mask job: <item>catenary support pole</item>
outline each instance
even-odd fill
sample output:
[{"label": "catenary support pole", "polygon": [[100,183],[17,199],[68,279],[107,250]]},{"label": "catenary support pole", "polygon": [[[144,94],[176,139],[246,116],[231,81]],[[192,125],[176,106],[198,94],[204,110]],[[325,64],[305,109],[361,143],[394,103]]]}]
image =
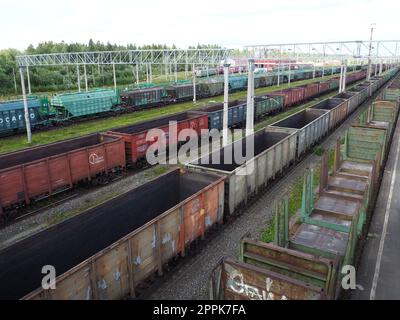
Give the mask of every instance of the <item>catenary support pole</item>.
[{"label": "catenary support pole", "polygon": [[277,81],[277,86],[281,85],[280,84],[280,60],[278,63]]},{"label": "catenary support pole", "polygon": [[14,84],[15,92],[17,92],[17,85],[15,72],[15,68],[13,68],[13,78]]},{"label": "catenary support pole", "polygon": [[343,78],[342,91],[343,93],[346,92],[346,81],[347,65],[347,60],[345,60],[344,63]]},{"label": "catenary support pole", "polygon": [[31,86],[30,79],[29,68],[27,65],[26,70],[27,74],[28,90],[28,94],[31,94]]},{"label": "catenary support pole", "polygon": [[24,74],[23,76],[24,71],[22,67],[20,67],[20,71],[21,85],[23,100],[24,110],[25,120],[27,135],[28,142],[29,144],[32,143],[32,139],[30,121],[30,117],[28,107],[26,94],[25,85]]},{"label": "catenary support pole", "polygon": [[78,87],[78,91],[81,92],[80,78],[80,74],[79,65],[77,65],[77,77]]},{"label": "catenary support pole", "polygon": [[254,59],[249,59],[248,62],[248,81],[247,100],[247,104],[246,125],[246,136],[253,134],[254,130]]},{"label": "catenary support pole", "polygon": [[196,103],[196,77],[195,70],[195,66],[193,63],[192,68],[193,84],[193,102]]},{"label": "catenary support pole", "polygon": [[370,30],[371,30],[370,35],[369,51],[368,58],[368,63],[367,76],[367,80],[370,80],[370,78],[372,70],[371,65],[372,61],[371,60],[372,42],[373,32],[374,28],[373,25],[371,25]]},{"label": "catenary support pole", "polygon": [[223,116],[223,129],[222,133],[223,137],[223,146],[226,146],[228,143],[228,114],[229,94],[229,68],[230,64],[226,63],[224,63],[224,92]]},{"label": "catenary support pole", "polygon": [[152,76],[152,65],[153,64],[149,63],[149,75],[150,83],[154,82],[153,81]]},{"label": "catenary support pole", "polygon": [[114,89],[115,93],[117,91],[117,87],[116,76],[115,64],[113,63],[112,65],[113,69],[113,77],[114,85]]},{"label": "catenary support pole", "polygon": [[88,90],[88,84],[87,77],[86,64],[82,65],[84,66],[84,73],[85,89],[87,93]]}]

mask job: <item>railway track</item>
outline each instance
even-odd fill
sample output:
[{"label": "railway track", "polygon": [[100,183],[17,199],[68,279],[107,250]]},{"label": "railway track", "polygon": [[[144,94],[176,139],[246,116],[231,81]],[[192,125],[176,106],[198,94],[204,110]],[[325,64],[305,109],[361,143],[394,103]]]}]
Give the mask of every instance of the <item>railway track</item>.
[{"label": "railway track", "polygon": [[[160,103],[156,105],[152,106],[141,107],[127,106],[122,109],[116,109],[111,111],[96,115],[87,117],[82,117],[66,120],[62,122],[54,122],[51,124],[47,124],[43,121],[43,125],[39,124],[35,126],[32,131],[35,132],[45,132],[57,130],[68,127],[74,124],[89,123],[108,118],[124,116],[124,115],[142,111],[156,109],[160,109],[169,106],[179,105],[180,103],[184,103],[191,100],[189,99],[185,99],[180,101],[171,103]],[[323,80],[328,80],[338,75],[336,74],[315,80],[319,78],[311,79],[306,79],[292,80],[293,83],[306,81],[307,82],[300,85],[314,83]],[[5,132],[0,134],[0,140],[11,137],[20,137],[26,134],[24,131],[11,132]],[[218,95],[216,96],[204,97],[200,97],[199,101],[203,102],[207,99],[218,98],[223,96]],[[283,88],[276,87],[276,90],[278,90],[296,87],[296,85]],[[268,86],[266,87],[261,87],[256,89],[263,89],[274,86]],[[237,90],[233,93],[237,93],[242,91],[245,92],[245,90]],[[198,108],[200,108],[198,106],[187,109],[188,110]],[[207,106],[205,104],[203,107]]]},{"label": "railway track", "polygon": [[[165,264],[168,263],[172,270],[178,270],[174,273],[176,277],[180,277],[186,276],[182,272],[188,269],[182,268],[179,267],[182,265],[182,261],[192,261],[194,256],[195,262],[198,261],[197,267],[200,268],[206,264],[202,264],[201,261],[196,259],[198,259],[197,254],[192,255],[183,260],[179,259],[178,252],[182,252],[184,255],[186,239],[189,241],[187,243],[194,243],[191,245],[191,252],[200,251],[201,256],[203,251],[206,251],[210,247],[211,243],[214,251],[214,247],[216,247],[224,244],[222,242],[224,241],[217,240],[224,235],[228,237],[237,237],[249,231],[250,226],[256,230],[265,223],[264,221],[259,221],[256,218],[249,219],[250,213],[255,207],[255,204],[260,203],[259,199],[264,199],[265,195],[268,196],[268,201],[271,203],[271,195],[267,193],[266,190],[256,192],[257,196],[255,197],[251,195],[254,194],[250,190],[247,191],[248,196],[253,198],[247,198],[246,209],[237,216],[232,215],[232,218],[230,216],[232,213],[225,210],[223,212],[221,208],[223,207],[222,203],[231,203],[226,193],[222,193],[224,188],[218,188],[218,199],[219,205],[217,205],[218,213],[218,220],[211,220],[211,225],[218,222],[219,224],[222,224],[222,215],[228,218],[228,224],[223,224],[221,231],[215,232],[215,239],[214,236],[209,237],[210,241],[195,240],[198,236],[194,234],[186,238],[186,231],[192,230],[193,233],[196,228],[196,226],[201,227],[203,225],[202,230],[202,239],[204,239],[204,226],[209,223],[207,219],[215,219],[210,217],[208,214],[213,214],[211,212],[204,216],[204,213],[198,212],[200,214],[200,219],[204,219],[203,224],[199,224],[192,225],[192,227],[188,226],[189,229],[186,229],[186,221],[187,221],[185,208],[185,215],[183,215],[184,211],[179,211],[180,212],[178,217],[174,215],[171,215],[172,212],[174,213],[178,211],[173,211],[172,209],[165,213],[165,215],[161,215],[162,212],[152,212],[148,214],[153,215],[156,215],[156,218],[151,220],[151,224],[147,224],[140,227],[141,225],[140,223],[144,223],[139,221],[133,222],[135,223],[134,230],[129,235],[129,237],[121,238],[121,241],[125,241],[129,239],[129,243],[123,242],[132,246],[132,250],[135,250],[135,251],[131,251],[131,249],[123,252],[121,251],[123,261],[131,261],[130,258],[124,255],[133,255],[141,260],[136,263],[133,263],[139,265],[137,267],[133,267],[133,270],[129,271],[129,279],[135,282],[129,285],[129,291],[126,292],[126,288],[121,288],[124,291],[120,293],[120,297],[125,296],[130,293],[131,295],[135,294],[135,290],[139,288],[140,293],[142,293],[141,297],[146,296],[146,292],[150,292],[153,287],[157,290],[153,292],[152,296],[158,292],[158,288],[161,288],[166,278],[160,280],[161,282],[160,284],[157,284],[157,278],[153,277],[153,283],[141,285],[138,282],[140,282],[140,279],[143,279],[143,281],[149,277],[141,277],[139,275],[143,267],[143,270],[147,270],[145,275],[153,273],[156,269],[161,276],[164,271],[165,274],[166,269],[164,267]],[[270,186],[267,190],[271,190],[271,193],[276,189],[270,189],[275,188],[277,182],[284,188],[288,189],[290,187],[285,184],[284,186],[283,183],[292,177],[292,173],[296,172],[299,173],[299,170],[295,169],[301,166],[311,165],[308,160],[310,155],[311,145],[317,142],[323,141],[324,145],[328,135],[330,137],[341,130],[344,126],[341,124],[339,125],[339,119],[345,123],[349,123],[362,110],[365,103],[359,107],[355,114],[349,115],[346,113],[343,113],[341,118],[337,118],[338,120],[334,123],[331,121],[329,131],[326,124],[324,131],[319,131],[318,135],[313,136],[313,142],[306,142],[310,144],[306,146],[308,151],[305,152],[304,158],[303,157],[300,158],[300,154],[303,154],[302,149],[296,149],[298,153],[296,158],[289,158],[294,160],[296,164],[289,167],[289,170],[281,170],[281,166],[275,168],[275,164],[273,173],[275,173],[276,175],[281,174],[283,177],[282,180],[274,178],[274,181],[270,184],[268,180]],[[99,223],[91,224],[88,224],[89,221],[85,222],[83,226],[79,221],[85,220],[87,217],[92,217],[92,215],[82,215],[68,221],[65,221],[65,223],[60,224],[64,231],[63,232],[66,237],[65,238],[66,241],[59,243],[62,248],[64,245],[65,249],[74,244],[70,242],[74,240],[68,240],[72,234],[77,234],[79,237],[84,242],[88,241],[98,248],[96,250],[103,248],[102,245],[95,241],[94,243],[93,237],[88,236],[90,232],[97,232],[92,228],[101,228],[101,226],[105,221],[104,219],[99,219]],[[142,245],[138,248],[136,247],[136,241],[141,241],[139,240],[142,236],[154,234],[156,232],[159,234],[156,239],[159,239],[162,236],[162,242],[164,244],[164,241],[167,241],[165,243],[170,243],[169,241],[171,241],[172,248],[176,248],[176,244],[178,243],[180,249],[176,252],[175,249],[172,249],[174,253],[171,257],[169,254],[165,256],[161,248],[171,250],[169,245],[161,245],[160,239],[155,242],[159,245],[154,247],[154,250],[151,250],[150,254],[154,261],[158,261],[158,267],[155,268],[151,265],[147,269],[147,263],[142,266],[142,258],[145,258],[146,255],[142,256],[141,250],[147,250],[147,249],[142,248]],[[89,212],[94,212],[97,217],[97,213],[113,208],[120,207],[122,204],[123,208],[121,207],[121,215],[118,215],[118,219],[116,219],[116,216],[108,214],[105,219],[109,220],[109,224],[112,220],[115,228],[120,228],[118,226],[120,222],[127,221],[125,218],[122,221],[121,218],[130,214],[132,209],[130,204],[127,207],[127,202],[121,201],[121,198],[126,198],[127,194],[113,198],[108,202],[97,206],[95,208],[91,206]],[[84,263],[89,263],[91,261],[96,264],[100,263],[96,269],[89,268],[85,272],[94,272],[93,279],[97,278],[96,271],[98,267],[101,274],[98,274],[99,277],[101,277],[102,271],[100,271],[104,265],[104,260],[99,260],[100,257],[102,259],[105,254],[107,257],[110,257],[109,253],[113,255],[117,251],[120,252],[115,246],[115,243],[105,249],[97,253],[94,257]],[[43,242],[44,239],[49,239],[48,234],[54,233],[54,231],[58,229],[58,226],[57,229],[53,227],[37,234],[34,237],[29,237],[28,240],[15,244],[17,247],[33,241],[39,245],[39,243],[43,254],[47,255],[48,249],[46,247],[48,244],[46,242]],[[164,220],[167,217],[167,219],[173,219],[171,222],[176,219],[184,219],[185,222],[184,233],[181,228],[178,228],[180,224],[172,223],[173,230],[170,229],[165,229],[165,223],[160,224],[160,219],[163,219],[162,221],[168,221]],[[304,127],[307,123],[312,123],[314,127],[320,125],[319,119],[336,119],[333,117],[328,118],[328,113],[325,111],[324,115],[314,119],[311,117],[308,122],[302,124]],[[243,230],[236,230],[234,232],[225,232],[226,229],[236,228],[237,224],[237,221],[240,221],[242,216],[248,219],[247,224],[239,224],[239,227],[246,229],[244,233]],[[74,274],[79,270],[76,267],[67,272],[63,277],[63,280],[70,282]],[[92,290],[95,290],[96,292],[92,298],[96,299],[100,297],[98,295],[103,295],[105,291],[101,291],[105,289],[97,289],[95,282],[90,285],[95,285],[95,287],[92,287]],[[66,270],[71,267],[64,264],[67,263],[68,264],[80,262],[78,261],[70,261],[61,259],[61,256],[58,255],[58,258],[61,259],[59,263],[63,264],[64,266],[60,268],[67,268]],[[140,195],[150,184],[146,184],[146,186],[139,187],[136,191],[133,190],[129,191],[131,193],[137,192],[135,194]],[[27,285],[31,290],[35,288],[33,283],[35,275],[31,271],[29,271],[32,278],[30,278],[32,283]],[[258,207],[255,214],[259,216],[258,218],[262,219],[265,218],[264,215],[260,215],[264,209],[264,206],[260,210]],[[79,253],[88,257],[92,254],[91,252],[84,253],[88,248],[87,246],[82,248],[81,253]],[[31,299],[33,296],[40,295],[43,293],[40,288],[29,296]],[[158,179],[165,179],[166,176],[171,177],[171,172],[159,178],[152,180],[152,186]],[[27,289],[23,289],[24,284],[21,283],[21,287],[15,290],[22,290],[17,292],[30,292]],[[73,230],[77,228],[84,228],[82,230],[87,230],[87,232],[80,233]],[[311,114],[308,111],[307,112],[302,111],[294,116],[297,119],[299,114]],[[228,239],[228,244],[225,243],[225,246],[235,246],[234,243]],[[107,245],[116,240],[105,238],[103,241],[107,241]],[[113,293],[111,291],[106,294],[112,294],[114,298],[118,297],[118,292]],[[212,259],[203,256],[203,261],[210,262]],[[193,285],[185,288],[189,291],[196,287]],[[39,267],[40,262],[36,258],[35,263],[36,265],[34,266]],[[202,296],[196,293],[191,293],[191,297]],[[265,152],[270,152],[270,150],[275,150],[275,148],[267,148]],[[57,244],[62,238],[56,236],[56,239]],[[208,282],[200,279],[200,283],[204,284]],[[187,275],[189,277],[189,284],[191,280],[191,277],[193,278],[193,275]],[[169,232],[172,232],[174,234],[174,238],[171,239],[171,234]],[[258,158],[262,159],[261,157],[264,156],[264,151]],[[84,291],[77,292],[76,294],[84,294]],[[22,268],[28,267],[26,264],[21,265]],[[202,272],[203,276],[207,276],[207,272]],[[173,290],[175,293],[179,291],[175,287]],[[267,182],[265,179],[270,179],[266,177],[261,178],[265,180],[261,180]],[[260,188],[266,185],[264,182],[262,185],[259,185]],[[377,90],[378,86],[375,86],[373,91]],[[192,204],[198,209],[198,204]],[[195,201],[196,197],[188,201]],[[9,257],[3,261],[10,261]],[[366,95],[363,95],[363,101],[366,98]],[[204,179],[206,176],[211,177],[212,175],[204,175]],[[156,231],[151,231],[154,226]],[[382,81],[379,81],[379,85],[382,85]],[[268,131],[260,131],[260,133],[264,133]],[[183,244],[181,237],[184,236]],[[212,258],[218,258],[219,256],[214,256]],[[363,92],[366,92],[367,89],[363,89]],[[342,109],[335,109],[335,112]],[[176,262],[176,269],[173,267]],[[293,119],[293,115],[288,118]],[[238,202],[238,207],[242,205]],[[138,211],[144,211],[140,209],[140,205]],[[193,224],[193,219],[189,219]],[[194,172],[190,173],[189,171],[188,174],[194,174]],[[119,236],[121,236],[126,233],[122,233]],[[110,286],[113,286],[112,283],[109,283]],[[345,118],[350,117],[346,121]],[[60,293],[64,291],[56,291]],[[282,165],[287,162],[282,162]],[[41,297],[46,299],[46,296]],[[343,106],[344,102],[340,104]],[[173,172],[180,172],[175,170]],[[182,172],[180,174],[186,174]],[[247,184],[247,178],[246,178],[246,184]],[[280,184],[279,181],[283,181]],[[214,193],[217,189],[214,189]],[[147,203],[148,200],[144,200]],[[168,239],[164,237],[168,236]],[[205,250],[201,250],[203,247]],[[136,253],[136,250],[140,251]],[[193,269],[191,266],[189,269]],[[87,286],[85,284],[83,288]],[[193,181],[189,179],[188,181]],[[166,193],[164,192],[164,197]],[[141,200],[139,202],[144,202]],[[133,226],[128,228],[133,228]],[[195,229],[190,229],[194,227]],[[136,279],[136,274],[138,275]],[[367,103],[370,99],[367,100]],[[327,124],[328,122],[324,121]],[[300,133],[297,135],[300,136]],[[299,161],[296,161],[297,158]],[[221,183],[221,180],[218,183]],[[146,204],[147,207],[149,204]],[[115,222],[112,219],[115,219]],[[77,225],[76,222],[79,222]],[[178,237],[178,240],[175,237]],[[120,245],[122,242],[119,242]],[[192,266],[193,264],[189,263]],[[177,285],[177,282],[174,283]],[[73,226],[75,222],[75,226]],[[28,252],[24,252],[29,254]],[[50,295],[55,296],[53,294]],[[147,246],[148,244],[144,245]],[[26,247],[29,248],[30,246]],[[10,253],[11,251],[8,251]],[[13,253],[10,254],[13,255]]]},{"label": "railway track", "polygon": [[[240,240],[244,236],[250,234],[252,238],[260,238],[260,226],[265,226],[266,221],[271,217],[274,209],[273,203],[275,199],[279,199],[292,188],[293,181],[303,176],[304,170],[309,167],[319,166],[320,157],[309,152],[302,160],[289,168],[284,176],[276,181],[251,202],[242,213],[229,223],[223,226],[209,237],[204,243],[200,243],[197,249],[193,249],[193,256],[185,257],[180,263],[176,262],[171,266],[170,271],[161,278],[154,278],[152,283],[143,291],[139,299],[175,299],[179,300],[192,299],[207,299],[207,292],[209,276],[214,267],[223,255],[230,255],[236,257],[238,253]],[[348,118],[333,132],[324,139],[321,144],[326,149],[333,148],[337,140],[350,125],[368,106],[380,93],[381,89],[368,99]]]},{"label": "railway track", "polygon": [[[92,185],[85,184],[55,195],[47,197],[47,200],[41,202],[37,201],[27,207],[22,207],[18,212],[14,210],[0,222],[0,229],[12,225],[14,222],[21,221],[36,214],[43,212],[48,209],[53,208],[70,200],[77,197],[79,195],[84,195],[90,192],[93,192],[98,188]],[[285,110],[277,112],[272,112],[273,116],[270,115],[266,115],[257,119],[256,123],[260,124],[264,122],[267,117],[273,119],[284,114],[286,115],[296,111],[302,110],[308,107],[310,103],[319,101],[334,95],[337,93],[335,91],[307,100],[305,104],[292,106],[289,110]],[[139,168],[131,168],[123,173],[106,182],[107,184],[119,179],[126,178],[135,174],[139,171],[143,169],[149,168],[148,164],[147,166]],[[349,85],[349,88],[363,82],[363,80],[361,80]],[[239,128],[242,126],[236,126]],[[99,185],[105,185],[103,183]]]}]

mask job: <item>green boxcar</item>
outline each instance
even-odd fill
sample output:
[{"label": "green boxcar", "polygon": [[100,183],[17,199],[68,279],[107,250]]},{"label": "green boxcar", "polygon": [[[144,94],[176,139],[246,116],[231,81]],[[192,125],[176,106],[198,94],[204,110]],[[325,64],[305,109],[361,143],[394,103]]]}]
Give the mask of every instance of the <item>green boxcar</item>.
[{"label": "green boxcar", "polygon": [[219,95],[223,94],[224,90],[224,82],[222,81],[209,81],[211,82],[206,82],[197,84],[196,87],[197,94],[201,97],[207,97]]},{"label": "green boxcar", "polygon": [[54,95],[51,100],[52,107],[54,107],[57,111],[57,118],[61,119],[61,120],[91,115],[111,111],[114,107],[120,103],[119,95],[112,89],[97,89],[86,92],[81,92],[69,93]]},{"label": "green boxcar", "polygon": [[335,89],[339,87],[339,80],[337,79],[332,79],[329,81],[329,85],[330,89]]},{"label": "green boxcar", "polygon": [[266,96],[262,96],[258,97],[255,97],[254,103],[255,111],[255,115],[256,119],[258,119],[265,116],[266,115],[271,113],[282,109],[283,107],[283,101],[284,97],[282,96],[276,96],[272,97]]},{"label": "green boxcar", "polygon": [[239,90],[243,90],[247,88],[247,76],[232,76],[228,78],[229,84],[229,91],[232,92]]}]

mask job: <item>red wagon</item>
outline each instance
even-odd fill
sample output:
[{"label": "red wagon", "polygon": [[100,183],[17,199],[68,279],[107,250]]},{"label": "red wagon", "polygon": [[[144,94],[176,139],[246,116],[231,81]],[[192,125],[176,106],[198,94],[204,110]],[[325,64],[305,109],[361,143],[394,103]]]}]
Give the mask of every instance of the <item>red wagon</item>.
[{"label": "red wagon", "polygon": [[73,187],[77,182],[95,180],[103,181],[119,171],[125,168],[125,153],[123,139],[102,134],[94,134],[86,136],[26,149],[21,151],[0,155],[0,216],[4,216],[4,210],[10,208],[19,206],[60,192]]},{"label": "red wagon", "polygon": [[[149,147],[158,141],[156,138],[148,139],[148,132],[153,129],[159,129],[163,131],[166,137],[168,137],[169,131],[169,126],[172,121],[176,122],[178,135],[184,129],[193,129],[199,137],[202,129],[208,129],[208,116],[204,114],[200,114],[193,112],[185,112],[148,121],[108,131],[107,133],[114,136],[122,137],[125,142],[127,164],[134,165],[139,168],[146,164],[146,153]],[[168,144],[168,138],[167,140],[167,146]]]}]

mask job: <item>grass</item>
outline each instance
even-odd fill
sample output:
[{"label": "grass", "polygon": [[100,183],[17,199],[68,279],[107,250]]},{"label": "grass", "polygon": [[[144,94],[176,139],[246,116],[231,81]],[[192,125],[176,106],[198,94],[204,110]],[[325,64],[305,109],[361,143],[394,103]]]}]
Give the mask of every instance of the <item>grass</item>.
[{"label": "grass", "polygon": [[[304,177],[302,176],[297,178],[292,185],[291,190],[289,194],[289,218],[293,217],[301,207],[302,201],[303,185]],[[261,240],[265,242],[273,242],[275,237],[275,212],[270,219],[266,222],[266,226],[261,232]],[[320,164],[314,170],[313,185],[315,189],[318,186],[320,177]],[[328,165],[330,171],[333,168],[334,158],[334,148],[329,150]],[[318,156],[322,156],[323,152]],[[323,148],[322,146],[316,146]]]},{"label": "grass", "polygon": [[322,145],[318,145],[313,148],[313,153],[318,156],[322,156],[325,151],[324,147]]},{"label": "grass", "polygon": [[[25,134],[0,139],[0,154],[4,153],[11,152],[30,147],[63,140],[101,131],[104,131],[121,126],[128,125],[162,116],[181,112],[196,108],[202,107],[210,103],[210,99],[203,99],[194,103],[191,101],[167,106],[160,108],[150,109],[108,118],[92,120],[63,127],[51,131],[35,132],[32,135],[32,143],[28,145]],[[296,86],[324,79],[328,79],[335,76],[328,76],[326,77],[299,81],[281,86],[273,86],[265,88],[260,88],[255,90],[256,95],[264,94],[279,89]],[[323,98],[319,98],[305,105],[290,109],[288,112],[273,117],[269,117],[264,121],[255,127],[260,128],[300,110]],[[245,98],[248,93],[245,91],[230,94],[230,100]],[[211,101],[218,102],[223,102],[223,96],[213,97]]]}]

